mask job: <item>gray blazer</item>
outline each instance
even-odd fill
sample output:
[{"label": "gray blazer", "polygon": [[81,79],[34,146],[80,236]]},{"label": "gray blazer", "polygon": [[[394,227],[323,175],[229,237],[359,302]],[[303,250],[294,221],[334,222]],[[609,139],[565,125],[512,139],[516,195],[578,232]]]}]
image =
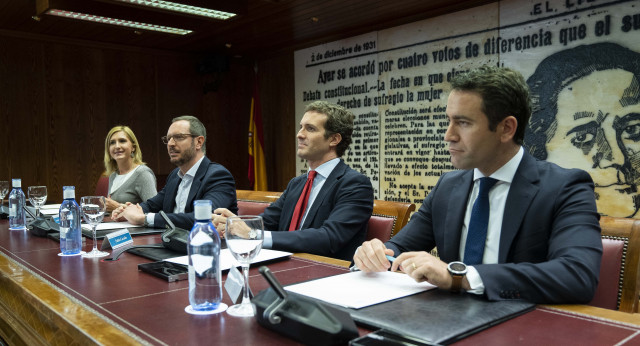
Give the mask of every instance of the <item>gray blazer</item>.
[{"label": "gray blazer", "polygon": [[[156,179],[152,170],[147,165],[140,165],[124,183],[117,190],[110,194],[110,198],[120,203],[130,202],[135,204],[143,202],[157,194],[156,183]],[[114,180],[117,174],[116,171],[109,176],[109,190],[110,192]]]}]

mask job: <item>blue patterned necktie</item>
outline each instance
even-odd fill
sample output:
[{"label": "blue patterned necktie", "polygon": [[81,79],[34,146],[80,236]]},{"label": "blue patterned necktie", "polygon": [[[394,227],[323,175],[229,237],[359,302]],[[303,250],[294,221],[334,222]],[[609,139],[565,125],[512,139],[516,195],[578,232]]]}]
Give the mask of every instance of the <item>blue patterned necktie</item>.
[{"label": "blue patterned necktie", "polygon": [[473,206],[468,229],[464,255],[464,263],[468,265],[478,264],[482,263],[483,255],[486,241],[489,217],[490,207],[488,195],[490,190],[499,180],[488,177],[484,177],[480,179],[480,190]]}]

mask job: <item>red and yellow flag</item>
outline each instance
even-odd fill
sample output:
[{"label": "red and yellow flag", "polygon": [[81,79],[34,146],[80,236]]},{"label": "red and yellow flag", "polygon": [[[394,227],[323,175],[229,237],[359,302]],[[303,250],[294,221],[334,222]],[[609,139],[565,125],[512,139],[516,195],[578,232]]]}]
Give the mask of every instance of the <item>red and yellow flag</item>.
[{"label": "red and yellow flag", "polygon": [[264,154],[264,142],[262,120],[261,109],[259,99],[257,72],[256,74],[253,95],[251,100],[250,121],[248,135],[248,145],[249,163],[248,176],[251,187],[256,191],[267,191],[266,168]]}]

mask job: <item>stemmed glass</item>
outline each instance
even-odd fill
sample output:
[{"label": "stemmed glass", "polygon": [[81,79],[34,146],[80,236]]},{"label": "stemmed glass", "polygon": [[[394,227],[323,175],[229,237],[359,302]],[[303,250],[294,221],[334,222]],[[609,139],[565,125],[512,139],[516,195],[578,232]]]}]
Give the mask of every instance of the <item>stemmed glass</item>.
[{"label": "stemmed glass", "polygon": [[97,258],[109,255],[108,252],[99,251],[97,248],[96,229],[98,224],[102,222],[106,209],[106,201],[104,196],[85,196],[81,198],[81,207],[85,221],[91,225],[93,234],[93,249],[89,252],[81,255],[85,258]]},{"label": "stemmed glass", "polygon": [[0,181],[0,208],[2,208],[4,201],[4,197],[8,194],[10,187],[9,181]]},{"label": "stemmed glass", "polygon": [[31,203],[36,209],[36,218],[40,216],[40,209],[46,201],[47,197],[47,186],[28,186],[28,197]]},{"label": "stemmed glass", "polygon": [[244,216],[235,216],[227,218],[225,236],[227,246],[232,254],[242,267],[244,278],[244,283],[243,298],[241,303],[231,306],[227,311],[230,315],[238,317],[250,317],[254,316],[255,312],[253,305],[250,301],[249,294],[249,264],[261,250],[263,242],[263,222],[262,217],[246,215]]}]

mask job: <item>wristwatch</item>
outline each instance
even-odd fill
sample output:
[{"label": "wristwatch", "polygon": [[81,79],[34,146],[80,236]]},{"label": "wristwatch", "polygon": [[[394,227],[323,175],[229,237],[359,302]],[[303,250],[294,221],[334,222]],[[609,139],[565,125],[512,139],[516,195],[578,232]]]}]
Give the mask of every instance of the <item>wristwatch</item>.
[{"label": "wristwatch", "polygon": [[144,216],[144,221],[143,226],[146,227],[150,227],[150,226],[147,219],[147,213],[145,213]]},{"label": "wristwatch", "polygon": [[450,291],[454,293],[457,293],[461,291],[462,283],[463,278],[466,276],[467,270],[467,266],[463,262],[455,261],[448,264],[447,268],[452,278],[452,285]]}]

